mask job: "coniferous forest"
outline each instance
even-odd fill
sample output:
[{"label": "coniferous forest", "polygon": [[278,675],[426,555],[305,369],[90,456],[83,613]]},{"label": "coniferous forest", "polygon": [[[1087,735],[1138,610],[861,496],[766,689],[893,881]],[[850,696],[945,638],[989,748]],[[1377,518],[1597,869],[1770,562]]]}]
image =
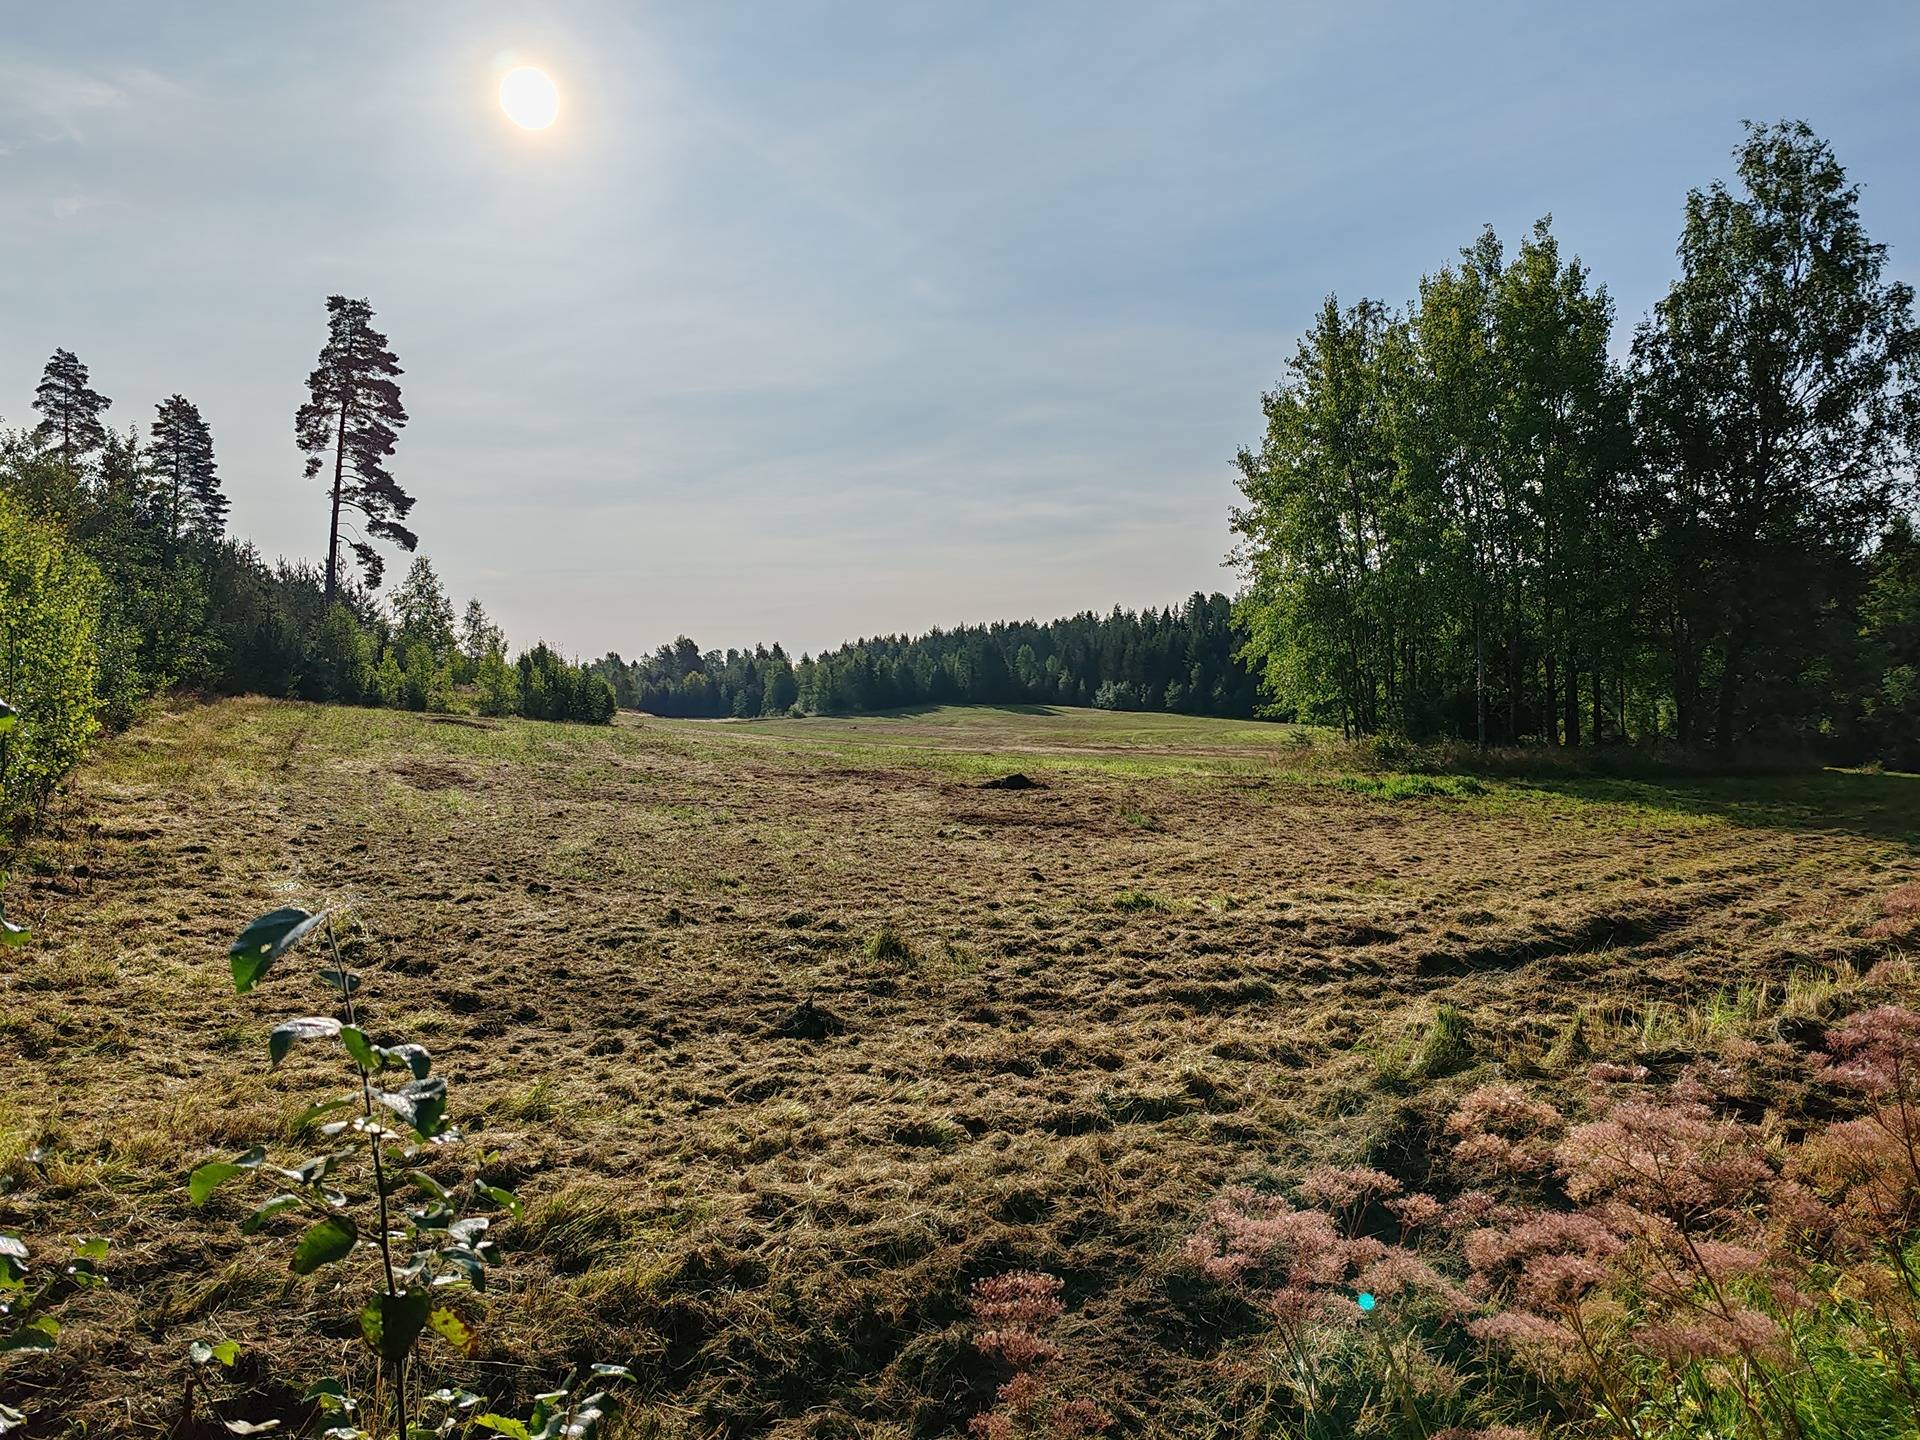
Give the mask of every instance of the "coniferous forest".
[{"label": "coniferous forest", "polygon": [[1046,623],[1007,622],[860,640],[795,663],[779,645],[706,653],[687,637],[631,663],[611,654],[592,667],[612,685],[621,705],[671,717],[747,717],[788,713],[835,714],[929,705],[1038,703],[1250,717],[1258,700],[1256,682],[1237,655],[1241,644],[1227,596],[1194,593],[1182,607],[1079,615]]}]

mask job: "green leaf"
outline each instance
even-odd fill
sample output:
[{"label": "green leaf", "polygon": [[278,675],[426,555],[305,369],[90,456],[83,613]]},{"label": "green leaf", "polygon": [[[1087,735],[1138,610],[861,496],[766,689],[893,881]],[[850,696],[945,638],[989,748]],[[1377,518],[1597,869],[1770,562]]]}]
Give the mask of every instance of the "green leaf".
[{"label": "green leaf", "polygon": [[490,1413],[476,1417],[473,1423],[480,1427],[508,1437],[512,1440],[531,1440],[531,1434],[526,1424],[515,1418]]},{"label": "green leaf", "polygon": [[376,1294],[361,1313],[362,1334],[368,1345],[390,1364],[397,1363],[406,1356],[426,1323],[430,1309],[430,1296],[425,1292],[402,1292],[396,1295]]},{"label": "green leaf", "polygon": [[240,1227],[243,1233],[256,1233],[269,1221],[276,1216],[301,1205],[301,1197],[288,1193],[282,1193],[272,1197],[250,1214],[242,1223]]},{"label": "green leaf", "polygon": [[303,1130],[326,1115],[351,1107],[355,1102],[349,1098],[343,1097],[317,1103],[301,1112],[292,1122],[292,1128],[296,1131]]},{"label": "green leaf", "polygon": [[348,1215],[332,1215],[317,1222],[300,1237],[292,1262],[292,1268],[296,1274],[308,1274],[324,1265],[338,1261],[350,1253],[357,1238],[357,1227]]},{"label": "green leaf", "polygon": [[363,1070],[371,1072],[379,1068],[377,1047],[373,1046],[363,1031],[355,1027],[348,1026],[341,1029],[338,1033],[343,1044],[358,1066]]},{"label": "green leaf", "polygon": [[520,1218],[523,1212],[523,1205],[515,1193],[502,1187],[490,1185],[476,1179],[475,1188],[477,1194],[506,1208],[515,1219]]},{"label": "green leaf", "polygon": [[312,913],[296,907],[284,907],[255,918],[232,943],[229,950],[230,964],[236,992],[246,993],[263,977],[273,961],[326,920],[328,912]]},{"label": "green leaf", "polygon": [[424,1079],[428,1075],[431,1064],[430,1054],[425,1047],[416,1043],[406,1043],[398,1046],[383,1048],[380,1052],[383,1065],[390,1063],[396,1066],[403,1066],[411,1072],[415,1079]]},{"label": "green leaf", "polygon": [[491,1221],[485,1216],[470,1216],[458,1220],[448,1225],[447,1232],[450,1240],[461,1245],[474,1246],[480,1242],[481,1238],[490,1227]]},{"label": "green leaf", "polygon": [[416,1169],[409,1169],[404,1172],[404,1178],[416,1188],[436,1200],[446,1200],[448,1193],[444,1186],[426,1172]]},{"label": "green leaf", "polygon": [[352,1396],[343,1380],[331,1377],[313,1383],[301,1397],[306,1401],[316,1403],[323,1412],[351,1414],[359,1408],[358,1403]]},{"label": "green leaf", "polygon": [[230,1368],[236,1362],[239,1352],[238,1343],[227,1339],[210,1347],[212,1358],[218,1361],[222,1366]]},{"label": "green leaf", "polygon": [[15,730],[19,722],[19,713],[10,703],[0,699],[0,736]]},{"label": "green leaf", "polygon": [[451,1346],[464,1354],[472,1354],[477,1341],[468,1326],[450,1308],[440,1307],[429,1312],[427,1323],[431,1329]]},{"label": "green leaf", "polygon": [[0,915],[0,946],[13,947],[25,945],[31,938],[31,928],[14,924]]},{"label": "green leaf", "polygon": [[404,1121],[425,1139],[439,1132],[446,1102],[446,1085],[443,1078],[414,1079],[396,1091],[376,1091],[374,1098]]},{"label": "green leaf", "polygon": [[11,1335],[0,1341],[0,1352],[9,1352],[29,1350],[44,1351],[52,1349],[61,1326],[49,1316],[38,1316],[27,1321]]},{"label": "green leaf", "polygon": [[329,1017],[309,1016],[286,1021],[275,1027],[269,1037],[270,1068],[275,1067],[283,1060],[297,1040],[333,1037],[342,1031],[341,1021]]},{"label": "green leaf", "polygon": [[192,1172],[189,1183],[190,1204],[201,1206],[216,1189],[227,1181],[257,1168],[265,1161],[265,1150],[261,1147],[255,1147],[234,1161],[215,1161],[204,1164]]},{"label": "green leaf", "polygon": [[360,978],[356,973],[346,970],[327,966],[318,972],[321,981],[346,996],[356,994],[360,987]]},{"label": "green leaf", "polygon": [[458,1269],[473,1289],[480,1291],[486,1288],[487,1260],[479,1251],[463,1245],[452,1245],[440,1249],[436,1252],[441,1259]]},{"label": "green leaf", "polygon": [[75,1242],[73,1252],[76,1259],[98,1262],[106,1260],[109,1250],[109,1241],[103,1237],[96,1237],[83,1241]]}]

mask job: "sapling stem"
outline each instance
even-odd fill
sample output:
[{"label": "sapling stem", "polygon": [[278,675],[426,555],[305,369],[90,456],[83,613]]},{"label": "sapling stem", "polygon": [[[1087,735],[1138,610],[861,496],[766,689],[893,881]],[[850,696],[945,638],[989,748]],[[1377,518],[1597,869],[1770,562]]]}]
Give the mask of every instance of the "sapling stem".
[{"label": "sapling stem", "polygon": [[[357,1058],[353,1061],[360,1080],[375,1182],[378,1220],[378,1243],[382,1261],[387,1296],[391,1299],[398,1294],[392,1265],[387,1200],[381,1145],[381,1126],[374,1121],[370,1075]],[[353,998],[353,981],[342,960],[330,914],[325,923],[325,933],[343,997],[347,1024],[358,1028]],[[403,1357],[392,1364],[399,1440],[407,1440],[407,1409],[405,1389],[405,1361]]]}]

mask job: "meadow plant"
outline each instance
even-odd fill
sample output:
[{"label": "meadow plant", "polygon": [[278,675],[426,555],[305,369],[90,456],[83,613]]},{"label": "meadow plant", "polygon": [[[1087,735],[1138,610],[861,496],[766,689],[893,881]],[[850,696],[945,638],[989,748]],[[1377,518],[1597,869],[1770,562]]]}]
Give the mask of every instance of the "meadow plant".
[{"label": "meadow plant", "polygon": [[[1677,1082],[1657,1087],[1639,1065],[1593,1066],[1584,1114],[1570,1115],[1515,1083],[1486,1084],[1461,1098],[1443,1127],[1452,1144],[1443,1178],[1466,1187],[1444,1202],[1368,1169],[1313,1169],[1288,1200],[1239,1188],[1222,1194],[1182,1250],[1185,1260],[1212,1283],[1262,1304],[1274,1320],[1269,1336],[1289,1361],[1298,1431],[1313,1436],[1329,1415],[1358,1416],[1371,1433],[1431,1436],[1430,1418],[1445,1436],[1528,1434],[1505,1428],[1518,1418],[1568,1434],[1611,1433],[1630,1440],[1701,1434],[1759,1440],[1920,1433],[1920,1087],[1920,1013],[1889,1006],[1855,1015],[1833,1030],[1809,1077],[1863,1098],[1865,1113],[1818,1127],[1799,1141],[1714,1108],[1729,1066],[1698,1063]],[[1380,1339],[1375,1361],[1339,1373],[1324,1360],[1359,1325]],[[1393,1398],[1392,1415],[1371,1406],[1367,1393]],[[1422,1374],[1444,1372],[1458,1383],[1422,1383]]]},{"label": "meadow plant", "polygon": [[1017,1440],[1021,1437],[1058,1437],[1062,1440],[1098,1434],[1111,1427],[1111,1416],[1086,1397],[1063,1397],[1043,1379],[1042,1371],[1062,1354],[1049,1335],[1064,1312],[1059,1277],[1037,1272],[1017,1271],[981,1280],[972,1287],[969,1310],[978,1328],[973,1344],[984,1354],[1003,1364],[1012,1373],[996,1390],[996,1407],[971,1421],[970,1431],[982,1440]]},{"label": "meadow plant", "polygon": [[[415,1043],[378,1044],[358,1022],[355,1001],[362,979],[343,964],[331,913],[284,907],[257,918],[231,944],[229,958],[235,991],[250,992],[279,958],[316,931],[328,947],[318,978],[335,1002],[339,1015],[304,1015],[281,1022],[268,1036],[269,1065],[277,1067],[300,1041],[337,1042],[351,1075],[348,1092],[313,1104],[294,1124],[336,1145],[291,1166],[272,1163],[264,1146],[196,1168],[188,1184],[192,1204],[201,1205],[231,1180],[266,1182],[274,1191],[240,1226],[248,1234],[300,1222],[289,1264],[301,1276],[364,1259],[371,1290],[358,1312],[358,1329],[377,1364],[375,1403],[364,1406],[344,1380],[321,1380],[304,1397],[327,1421],[326,1440],[369,1440],[388,1434],[408,1440],[481,1430],[532,1440],[592,1436],[608,1408],[604,1391],[567,1385],[541,1399],[531,1420],[480,1412],[480,1396],[442,1387],[414,1403],[408,1365],[429,1335],[464,1355],[476,1349],[472,1295],[484,1290],[494,1252],[487,1210],[521,1211],[516,1196],[475,1176],[466,1186],[449,1183],[443,1157],[460,1137],[446,1119],[447,1087],[425,1046]],[[625,1378],[622,1367],[595,1366],[594,1379]],[[240,1429],[230,1420],[227,1429],[246,1434],[279,1422]]]}]

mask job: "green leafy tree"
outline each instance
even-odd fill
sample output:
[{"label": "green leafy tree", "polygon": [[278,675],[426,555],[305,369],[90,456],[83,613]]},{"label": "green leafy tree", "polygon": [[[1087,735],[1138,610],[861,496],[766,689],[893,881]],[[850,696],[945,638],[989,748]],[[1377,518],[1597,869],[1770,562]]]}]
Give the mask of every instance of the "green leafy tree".
[{"label": "green leafy tree", "polygon": [[416,501],[397,484],[386,464],[408,419],[395,378],[403,373],[385,335],[373,328],[369,303],[336,295],[328,298],[329,334],[308,382],[309,398],[295,413],[295,440],[308,457],[305,472],[309,480],[329,471],[330,525],[323,600],[331,606],[340,588],[340,549],[343,537],[353,550],[369,585],[378,588],[385,566],[374,542],[385,541],[411,553],[419,540],[403,523]]},{"label": "green leafy tree", "polygon": [[378,665],[373,672],[369,688],[369,697],[374,705],[386,708],[394,708],[402,705],[405,695],[405,678],[399,665],[393,647],[388,647],[384,652]]},{"label": "green leafy tree", "polygon": [[1602,664],[1620,660],[1612,638],[1633,623],[1628,607],[1638,541],[1620,501],[1631,456],[1625,385],[1609,357],[1613,307],[1604,287],[1589,287],[1588,273],[1577,259],[1563,263],[1548,220],[1542,220],[1494,282],[1490,301],[1499,392],[1494,404],[1507,500],[1515,512],[1505,530],[1519,541],[1506,558],[1511,585],[1508,684],[1511,708],[1523,698],[1520,664],[1538,659],[1545,680],[1540,731],[1551,740],[1557,723],[1568,745],[1581,740],[1583,680],[1593,701],[1594,735],[1599,738]]},{"label": "green leafy tree", "polygon": [[81,759],[99,726],[97,685],[100,657],[95,634],[103,594],[99,572],[51,523],[31,518],[17,501],[0,491],[0,697],[7,699],[15,720],[0,732],[0,842],[43,805],[53,786]]},{"label": "green leafy tree", "polygon": [[70,351],[58,348],[45,365],[33,405],[43,417],[33,432],[35,440],[43,449],[57,451],[62,462],[72,471],[79,472],[87,457],[103,446],[107,435],[100,416],[113,402],[91,388],[88,368]]},{"label": "green leafy tree", "polygon": [[459,678],[470,681],[476,678],[481,664],[488,655],[504,656],[507,642],[503,630],[492,621],[481,602],[475,597],[468,601],[460,625],[458,656],[462,662]]},{"label": "green leafy tree", "polygon": [[[1369,300],[1345,310],[1330,296],[1287,367],[1286,381],[1263,399],[1267,425],[1262,446],[1239,454],[1240,486],[1247,503],[1231,517],[1250,584],[1238,615],[1249,636],[1246,653],[1281,706],[1305,717],[1333,719],[1347,731],[1369,733],[1391,720],[1406,637],[1395,634],[1394,547],[1387,514],[1395,479],[1394,429],[1387,423],[1388,379],[1405,334],[1385,307]],[[1095,706],[1136,709],[1145,677],[1112,674],[1095,678]]]},{"label": "green leafy tree", "polygon": [[498,650],[489,650],[481,657],[476,670],[476,681],[480,694],[479,703],[482,714],[498,717],[520,713],[520,694],[518,673]]},{"label": "green leafy tree", "polygon": [[451,603],[429,559],[424,556],[416,556],[403,583],[393,592],[390,600],[397,623],[396,641],[405,651],[424,650],[434,664],[446,661],[455,651],[454,611]]},{"label": "green leafy tree", "polygon": [[348,607],[337,604],[328,607],[315,647],[315,677],[321,698],[348,704],[358,703],[366,696],[374,681],[373,641]]},{"label": "green leafy tree", "polygon": [[[1920,420],[1920,368],[1910,286],[1885,279],[1886,249],[1869,239],[1859,217],[1858,194],[1828,145],[1800,122],[1750,126],[1736,157],[1739,192],[1719,182],[1689,194],[1679,249],[1682,273],[1634,338],[1637,417],[1663,583],[1661,597],[1680,739],[1730,745],[1766,720],[1812,722],[1822,697],[1792,693],[1830,636],[1829,611],[1853,601],[1861,555],[1909,485]],[[1772,697],[1771,718],[1755,710],[1758,697]]]},{"label": "green leafy tree", "polygon": [[1909,516],[1899,515],[1877,549],[1862,617],[1871,679],[1864,703],[1868,725],[1878,753],[1890,763],[1909,770],[1920,770],[1920,539]]}]

